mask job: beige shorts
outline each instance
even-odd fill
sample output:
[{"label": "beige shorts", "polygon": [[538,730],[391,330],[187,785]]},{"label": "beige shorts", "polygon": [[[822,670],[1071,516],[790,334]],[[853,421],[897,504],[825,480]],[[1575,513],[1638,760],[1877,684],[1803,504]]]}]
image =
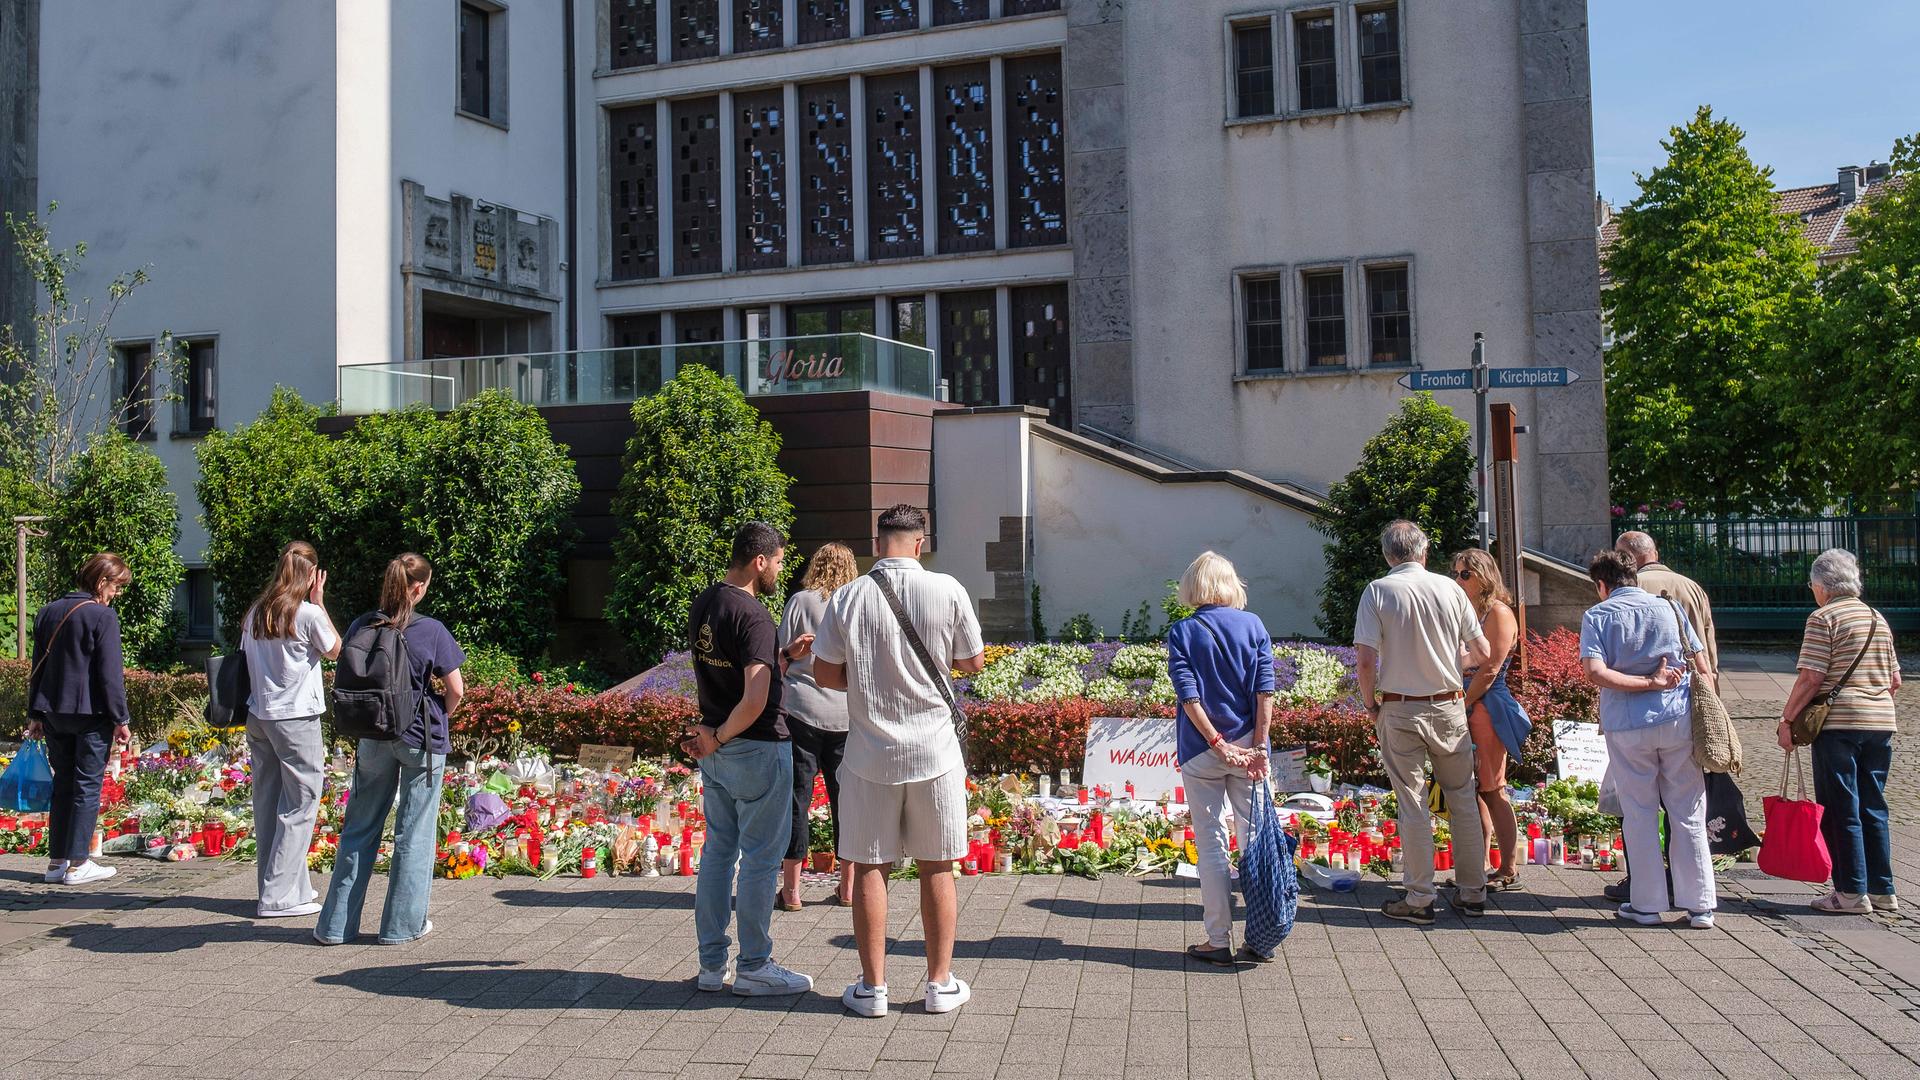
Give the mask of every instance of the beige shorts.
[{"label": "beige shorts", "polygon": [[888,864],[905,857],[920,861],[947,861],[961,859],[968,851],[966,781],[964,766],[931,779],[900,784],[883,784],[864,779],[844,767],[839,772],[840,795],[837,852],[842,860],[871,865]]}]

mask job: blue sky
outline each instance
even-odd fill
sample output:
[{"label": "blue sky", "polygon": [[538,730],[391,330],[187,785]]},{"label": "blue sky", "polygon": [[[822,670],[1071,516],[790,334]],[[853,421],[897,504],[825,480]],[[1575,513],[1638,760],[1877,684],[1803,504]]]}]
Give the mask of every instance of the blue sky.
[{"label": "blue sky", "polygon": [[1649,172],[1665,159],[1659,141],[1703,103],[1746,130],[1748,152],[1760,165],[1772,165],[1777,188],[1832,182],[1838,165],[1885,161],[1894,138],[1920,132],[1920,0],[1659,0],[1589,0],[1597,184],[1602,195],[1619,205],[1638,193],[1632,174]]}]

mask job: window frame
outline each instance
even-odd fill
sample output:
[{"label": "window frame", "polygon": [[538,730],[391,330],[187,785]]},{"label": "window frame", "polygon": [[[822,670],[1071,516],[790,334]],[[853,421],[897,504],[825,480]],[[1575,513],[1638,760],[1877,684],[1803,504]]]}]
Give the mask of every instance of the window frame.
[{"label": "window frame", "polygon": [[[1411,107],[1409,54],[1410,50],[1406,6],[1403,0],[1295,0],[1295,2],[1231,12],[1222,17],[1223,125],[1265,124]],[[1359,58],[1358,20],[1364,13],[1393,7],[1399,15],[1400,98],[1391,101],[1364,103]],[[1298,47],[1296,30],[1297,20],[1320,13],[1333,19],[1336,106],[1309,110],[1301,108],[1298,80]],[[1274,113],[1239,115],[1236,56],[1234,49],[1234,32],[1267,21],[1275,66]]]},{"label": "window frame", "polygon": [[[1292,270],[1292,283],[1297,292],[1297,317],[1292,342],[1298,344],[1294,369],[1297,373],[1311,375],[1349,372],[1355,370],[1353,292],[1350,260],[1329,260],[1295,264]],[[1336,365],[1313,365],[1310,355],[1308,277],[1339,275],[1342,292],[1340,305],[1344,344],[1343,363]]]},{"label": "window frame", "polygon": [[[221,337],[218,333],[176,334],[174,340],[180,350],[180,361],[174,373],[180,384],[178,396],[173,403],[173,424],[168,437],[172,439],[199,439],[219,429],[219,377],[222,350]],[[212,400],[211,412],[205,427],[196,426],[193,408],[194,384],[193,350],[195,346],[211,346],[212,356],[209,392]]]},{"label": "window frame", "polygon": [[110,343],[116,371],[115,386],[117,393],[114,411],[133,403],[134,389],[129,386],[127,358],[131,352],[144,349],[146,361],[141,380],[145,386],[144,403],[128,414],[119,426],[123,433],[136,442],[151,442],[158,438],[159,410],[155,407],[163,400],[155,390],[157,381],[154,360],[161,343],[157,338],[141,338],[117,339]]},{"label": "window frame", "polygon": [[[1226,88],[1227,120],[1243,122],[1269,120],[1285,115],[1285,96],[1278,82],[1282,49],[1275,32],[1277,17],[1272,11],[1251,17],[1229,16],[1225,21]],[[1240,69],[1235,37],[1239,32],[1263,27],[1267,32],[1270,87],[1273,108],[1266,112],[1243,112],[1240,100],[1239,81]]]},{"label": "window frame", "polygon": [[[454,48],[456,68],[454,113],[458,116],[504,130],[509,129],[509,42],[507,26],[508,6],[500,0],[455,0]],[[460,23],[468,8],[486,15],[487,81],[487,107],[484,113],[471,111],[465,107],[462,90],[466,58],[464,38]]]},{"label": "window frame", "polygon": [[[1415,267],[1412,255],[1366,257],[1357,261],[1357,274],[1363,295],[1358,299],[1362,310],[1361,343],[1358,366],[1370,370],[1398,372],[1421,369],[1417,330],[1417,306],[1415,300]],[[1373,358],[1373,324],[1372,295],[1369,276],[1374,270],[1403,270],[1406,275],[1406,306],[1408,358],[1404,363],[1374,363]]]},{"label": "window frame", "polygon": [[[1232,273],[1232,293],[1234,333],[1234,369],[1236,379],[1263,379],[1289,376],[1296,373],[1297,356],[1291,333],[1296,322],[1293,294],[1289,281],[1291,268],[1284,263],[1236,267]],[[1271,278],[1277,281],[1280,291],[1281,366],[1253,368],[1248,365],[1250,342],[1250,326],[1247,316],[1247,285],[1250,280]]]}]

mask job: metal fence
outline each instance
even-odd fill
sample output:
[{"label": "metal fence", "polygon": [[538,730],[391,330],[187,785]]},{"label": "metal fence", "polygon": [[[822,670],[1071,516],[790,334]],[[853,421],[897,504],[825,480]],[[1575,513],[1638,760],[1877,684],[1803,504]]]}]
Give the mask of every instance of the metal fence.
[{"label": "metal fence", "polygon": [[1656,538],[1664,562],[1702,584],[1711,598],[1717,627],[1732,629],[1798,629],[1815,605],[1807,585],[1809,565],[1822,550],[1845,547],[1859,557],[1865,586],[1863,598],[1883,612],[1897,630],[1920,630],[1920,495],[1866,507],[1856,505],[1834,514],[1773,517],[1690,517],[1664,514],[1626,519]]}]

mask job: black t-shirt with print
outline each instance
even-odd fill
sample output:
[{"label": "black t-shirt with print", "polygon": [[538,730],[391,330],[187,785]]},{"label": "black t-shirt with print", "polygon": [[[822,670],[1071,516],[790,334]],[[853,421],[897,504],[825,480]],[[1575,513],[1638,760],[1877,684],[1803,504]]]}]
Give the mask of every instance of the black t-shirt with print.
[{"label": "black t-shirt with print", "polygon": [[763,741],[780,741],[790,737],[781,711],[782,681],[779,674],[776,625],[768,609],[744,590],[720,581],[696,596],[690,610],[689,635],[702,721],[716,729],[723,724],[744,694],[744,669],[754,663],[766,664],[770,670],[770,686],[766,705],[752,726],[737,737]]}]

